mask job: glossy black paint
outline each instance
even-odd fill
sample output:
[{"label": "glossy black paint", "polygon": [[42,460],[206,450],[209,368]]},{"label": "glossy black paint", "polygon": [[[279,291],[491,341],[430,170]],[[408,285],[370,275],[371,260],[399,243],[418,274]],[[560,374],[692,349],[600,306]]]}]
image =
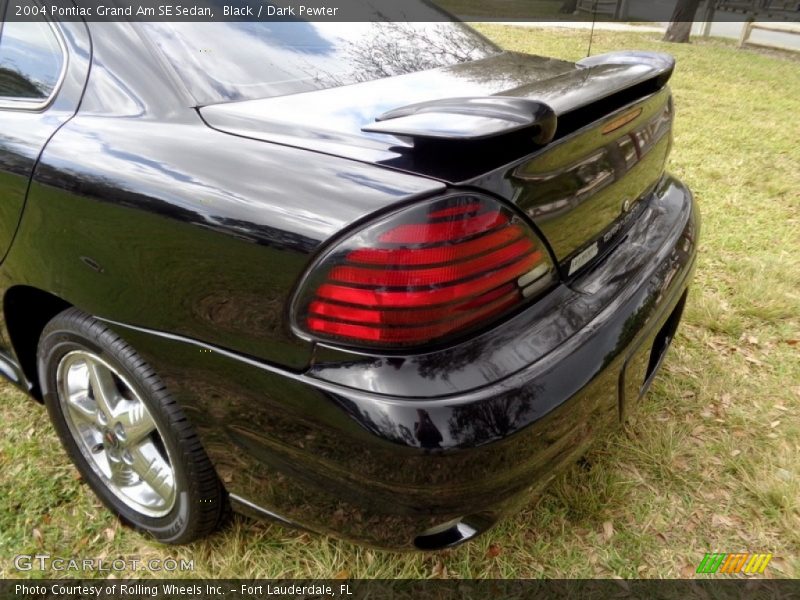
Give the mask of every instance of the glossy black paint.
[{"label": "glossy black paint", "polygon": [[78,106],[88,72],[89,40],[85,24],[66,24],[58,35],[74,48],[75,58],[63,66],[61,92],[46,105],[46,111],[36,106],[31,110],[17,110],[12,102],[0,103],[3,111],[2,126],[0,130],[0,194],[2,198],[0,205],[0,256],[4,256],[12,242],[23,207],[28,186],[36,162],[47,141],[75,112]]},{"label": "glossy black paint", "polygon": [[522,98],[489,96],[470,98],[450,98],[417,103],[389,111],[375,117],[376,123],[362,126],[361,131],[413,138],[415,150],[421,141],[457,144],[467,141],[475,141],[508,134],[525,129],[530,130],[532,143],[543,145],[549,143],[555,134],[558,119],[552,108],[543,102]]},{"label": "glossy black paint", "polygon": [[[283,317],[293,285],[319,244],[362,218],[386,206],[443,190],[441,183],[379,169],[348,160],[225,135],[205,127],[188,99],[172,84],[158,78],[158,62],[149,63],[135,30],[125,24],[93,24],[93,69],[80,110],[47,145],[30,188],[25,218],[2,274],[8,287],[21,284],[45,290],[97,316],[180,334],[298,369],[307,365],[312,346],[292,335]],[[130,55],[143,57],[131,65]],[[70,227],[47,226],[70,222]]]},{"label": "glossy black paint", "polygon": [[[674,180],[665,180],[644,219],[597,269],[488,333],[453,348],[421,356],[326,361],[322,351],[309,372],[288,377],[285,372],[197,342],[115,324],[116,330],[159,366],[160,372],[200,429],[205,444],[240,509],[376,546],[409,549],[421,546],[415,538],[428,529],[461,517],[481,532],[526,501],[603,432],[619,423],[621,416],[633,409],[646,389],[647,364],[655,337],[684,298],[694,264],[699,224],[690,193]],[[654,251],[644,255],[643,244]]]},{"label": "glossy black paint", "polygon": [[[19,114],[0,109],[0,174],[2,202],[0,242],[17,231],[0,271],[4,316],[0,371],[37,392],[30,352],[8,315],[19,315],[8,298],[29,298],[32,289],[104,319],[152,364],[192,419],[238,508],[375,545],[406,548],[425,547],[427,529],[461,518],[465,537],[482,532],[524,500],[585,448],[600,430],[615,423],[636,404],[651,376],[651,348],[665,324],[678,319],[696,253],[698,220],[691,193],[662,171],[671,142],[672,107],[664,84],[671,71],[670,61],[596,59],[584,65],[507,53],[471,63],[311,93],[200,108],[166,68],[138,27],[126,23],[60,24],[70,56],[68,75],[52,106],[43,111]],[[479,189],[515,206],[547,237],[554,260],[561,263],[561,280],[552,292],[497,326],[450,346],[404,355],[374,356],[306,342],[291,333],[286,315],[295,284],[319,251],[349,230],[403,204],[454,189]],[[413,141],[360,130],[387,110],[444,96],[501,94],[545,100],[559,117],[553,146],[519,138],[502,152],[458,153],[436,158],[413,151]],[[608,237],[595,260],[571,274],[570,259],[597,236]],[[605,136],[598,133],[606,124],[641,108],[639,116]]]},{"label": "glossy black paint", "polygon": [[[474,185],[492,189],[514,202],[541,230],[565,270],[566,278],[576,274],[568,269],[570,260],[584,249],[588,242],[602,239],[597,258],[602,258],[604,250],[612,246],[625,231],[620,215],[633,215],[640,201],[651,194],[664,170],[672,144],[673,108],[669,88],[663,89],[622,107],[604,118],[511,165],[481,176],[473,181]],[[634,115],[632,122],[605,134],[604,129],[614,127]]]},{"label": "glossy black paint", "polygon": [[[364,132],[362,128],[387,113],[410,105],[451,98],[500,95],[534,101],[548,105],[565,124],[571,120],[567,117],[600,100],[644,85],[646,89],[633,98],[640,97],[663,86],[671,73],[662,63],[661,55],[651,53],[651,59],[641,58],[639,64],[630,65],[624,54],[600,57],[583,67],[565,61],[510,52],[503,52],[480,60],[307,93],[204,106],[199,109],[202,117],[211,127],[241,136],[294,146],[377,164],[453,182],[468,180],[509,159],[506,152],[482,153],[478,160],[469,160],[466,152],[458,153],[457,160],[437,160],[407,152],[414,145],[412,139]],[[527,139],[525,149],[532,153],[538,147],[533,139]],[[520,148],[513,147],[510,155],[516,158],[520,157]],[[563,135],[568,132],[563,127],[555,134]]]},{"label": "glossy black paint", "polygon": [[[669,56],[652,53],[620,53],[593,57],[577,65],[551,59],[505,52],[477,61],[309,93],[201,107],[202,118],[213,128],[247,138],[258,139],[343,156],[468,187],[475,186],[492,192],[519,205],[542,231],[559,261],[565,263],[614,223],[626,204],[632,205],[650,191],[662,173],[671,144],[672,107],[667,82],[675,64]],[[631,110],[640,110],[638,117],[612,133],[603,133],[604,126]],[[518,122],[525,106],[530,116],[526,126]],[[489,97],[482,103],[477,101],[478,94]]]}]

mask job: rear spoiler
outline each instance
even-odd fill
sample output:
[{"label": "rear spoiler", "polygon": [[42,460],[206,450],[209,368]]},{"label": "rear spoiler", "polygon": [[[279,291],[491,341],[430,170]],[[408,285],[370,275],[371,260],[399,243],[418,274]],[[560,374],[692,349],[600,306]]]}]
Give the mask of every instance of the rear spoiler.
[{"label": "rear spoiler", "polygon": [[[624,51],[593,56],[579,60],[574,71],[563,74],[549,81],[544,89],[537,82],[514,90],[515,96],[499,96],[448,98],[412,104],[385,112],[376,118],[376,122],[362,127],[362,131],[400,136],[427,142],[458,142],[486,140],[516,132],[530,132],[530,140],[539,145],[545,145],[552,141],[557,132],[563,133],[557,118],[565,116],[571,130],[579,124],[575,117],[594,105],[603,104],[602,110],[607,112],[612,108],[607,100],[618,100],[621,107],[634,96],[642,97],[664,87],[674,72],[675,60],[671,55],[656,52]],[[556,80],[563,80],[563,85],[553,85]],[[591,119],[591,115],[586,115],[580,120]]]},{"label": "rear spoiler", "polygon": [[674,57],[665,53],[642,51],[620,51],[587,57],[576,62],[579,67],[590,68],[601,66],[614,65],[620,66],[627,65],[647,68],[647,73],[639,75],[638,80],[643,78],[654,80],[659,87],[663,87],[672,76],[676,63]]},{"label": "rear spoiler", "polygon": [[525,129],[531,129],[534,142],[543,145],[551,141],[556,131],[557,119],[553,108],[542,102],[525,98],[498,96],[449,98],[417,103],[386,112],[376,118],[376,123],[362,127],[362,131],[395,135],[428,140],[475,141],[507,134]]}]

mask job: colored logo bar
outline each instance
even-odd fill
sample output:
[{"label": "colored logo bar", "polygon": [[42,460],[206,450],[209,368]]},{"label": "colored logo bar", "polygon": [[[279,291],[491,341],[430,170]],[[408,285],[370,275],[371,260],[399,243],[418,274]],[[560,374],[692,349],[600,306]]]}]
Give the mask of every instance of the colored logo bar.
[{"label": "colored logo bar", "polygon": [[736,554],[716,553],[706,553],[697,569],[697,573],[711,574],[720,573],[733,574],[737,573],[760,574],[764,572],[773,555],[771,554],[762,554],[740,553]]}]

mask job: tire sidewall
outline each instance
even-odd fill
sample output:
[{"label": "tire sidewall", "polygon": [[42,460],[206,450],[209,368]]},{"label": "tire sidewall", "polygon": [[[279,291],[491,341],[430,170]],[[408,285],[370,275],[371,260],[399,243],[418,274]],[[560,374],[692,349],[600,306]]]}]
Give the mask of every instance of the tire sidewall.
[{"label": "tire sidewall", "polygon": [[[37,366],[42,395],[52,422],[69,456],[83,477],[105,505],[120,516],[123,521],[136,528],[149,531],[159,540],[166,543],[178,540],[191,528],[192,512],[191,492],[194,486],[181,461],[182,451],[171,432],[170,424],[164,416],[159,397],[154,397],[141,380],[141,375],[127,364],[124,356],[119,358],[90,336],[63,329],[46,330],[40,342],[37,357]],[[147,516],[130,507],[108,488],[106,484],[87,460],[69,428],[58,393],[57,373],[59,364],[63,357],[74,350],[87,350],[95,354],[119,372],[131,386],[150,411],[169,456],[175,479],[177,492],[175,503],[170,512],[162,517]]]}]

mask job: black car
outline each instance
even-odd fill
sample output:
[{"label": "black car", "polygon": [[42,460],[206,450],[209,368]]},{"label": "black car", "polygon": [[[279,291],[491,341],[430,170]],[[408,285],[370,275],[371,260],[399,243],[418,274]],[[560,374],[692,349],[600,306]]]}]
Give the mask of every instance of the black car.
[{"label": "black car", "polygon": [[634,409],[652,380],[680,322],[697,250],[698,218],[691,192],[664,170],[672,142],[673,104],[668,84],[675,62],[665,54],[623,51],[570,62],[503,51],[471,29],[457,23],[211,23],[57,22],[43,18],[3,24],[0,39],[0,278],[3,303],[0,372],[45,405],[69,455],[95,493],[125,521],[168,543],[184,543],[217,529],[229,507],[380,547],[434,549],[460,543],[485,531],[583,453],[591,439]]}]

